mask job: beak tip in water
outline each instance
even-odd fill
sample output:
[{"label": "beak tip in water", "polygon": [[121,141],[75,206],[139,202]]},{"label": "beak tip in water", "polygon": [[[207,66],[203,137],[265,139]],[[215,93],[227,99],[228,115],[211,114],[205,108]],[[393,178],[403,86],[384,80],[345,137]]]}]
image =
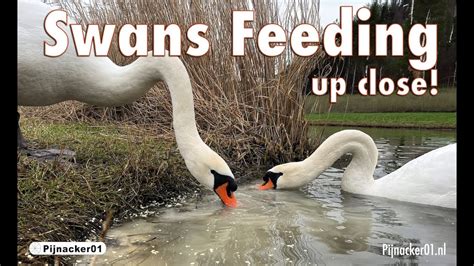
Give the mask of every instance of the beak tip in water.
[{"label": "beak tip in water", "polygon": [[234,192],[230,192],[230,197],[228,194],[226,188],[227,188],[227,184],[224,184],[216,189],[215,191],[225,206],[234,208],[237,207],[237,201]]},{"label": "beak tip in water", "polygon": [[226,198],[224,202],[224,203],[227,207],[236,208],[237,206],[237,201],[233,192],[231,195],[231,197]]},{"label": "beak tip in water", "polygon": [[266,190],[274,188],[273,182],[270,180],[269,180],[263,184],[258,186],[259,190]]},{"label": "beak tip in water", "polygon": [[226,203],[225,205],[228,207],[232,208],[236,208],[237,206],[237,202],[233,202],[235,203]]}]

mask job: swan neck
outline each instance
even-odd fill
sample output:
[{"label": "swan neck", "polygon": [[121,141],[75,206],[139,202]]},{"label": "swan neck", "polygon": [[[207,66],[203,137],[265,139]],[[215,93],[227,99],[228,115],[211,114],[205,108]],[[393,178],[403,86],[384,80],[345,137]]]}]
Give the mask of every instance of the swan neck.
[{"label": "swan neck", "polygon": [[360,193],[364,190],[372,186],[374,182],[373,175],[376,165],[378,156],[378,152],[375,144],[372,138],[365,133],[355,130],[345,130],[334,134],[324,141],[312,155],[303,161],[307,169],[314,169],[312,175],[319,176],[323,171],[332,166],[334,162],[342,156],[348,153],[352,155],[351,161],[344,172],[342,180],[342,189],[349,192],[356,193]]},{"label": "swan neck", "polygon": [[198,133],[195,117],[194,102],[191,82],[188,74],[184,66],[180,61],[180,63],[173,75],[167,75],[164,79],[171,94],[173,115],[173,127],[175,132],[176,140],[180,149],[180,150],[191,145],[204,144]]},{"label": "swan neck", "polygon": [[207,147],[199,136],[195,120],[194,103],[191,83],[189,75],[182,61],[177,57],[171,57],[167,56],[161,57],[155,57],[150,53],[147,57],[143,57],[138,59],[126,67],[126,72],[116,72],[118,82],[115,87],[121,89],[120,93],[114,93],[114,95],[121,95],[124,99],[128,100],[139,97],[144,94],[158,82],[163,80],[171,96],[172,106],[173,127],[177,144],[181,154],[185,160],[191,159],[192,153],[190,149],[202,149]]},{"label": "swan neck", "polygon": [[194,102],[191,80],[186,68],[181,60],[176,57],[165,57],[161,58],[149,58],[148,61],[155,61],[153,65],[155,69],[160,75],[160,79],[165,82],[171,96],[172,106],[173,126],[178,147],[184,158],[186,155],[182,152],[193,147],[201,148],[204,144],[206,146],[200,137],[197,128],[195,117]]}]

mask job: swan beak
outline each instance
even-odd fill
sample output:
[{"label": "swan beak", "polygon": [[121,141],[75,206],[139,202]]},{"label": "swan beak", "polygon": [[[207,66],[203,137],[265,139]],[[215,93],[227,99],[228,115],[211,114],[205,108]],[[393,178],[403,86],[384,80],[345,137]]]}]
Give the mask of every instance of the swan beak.
[{"label": "swan beak", "polygon": [[264,190],[273,189],[274,187],[274,185],[271,179],[267,179],[269,180],[263,184],[259,186],[259,190]]},{"label": "swan beak", "polygon": [[216,193],[224,204],[229,207],[237,207],[237,201],[235,197],[234,192],[231,192],[227,190],[228,183],[227,182],[223,184],[215,189],[215,191]]}]

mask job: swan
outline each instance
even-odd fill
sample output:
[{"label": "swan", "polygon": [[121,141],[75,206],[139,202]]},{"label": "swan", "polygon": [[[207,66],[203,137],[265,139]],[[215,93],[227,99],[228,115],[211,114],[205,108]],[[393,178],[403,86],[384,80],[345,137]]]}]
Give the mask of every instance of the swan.
[{"label": "swan", "polygon": [[381,178],[374,180],[373,175],[377,163],[378,151],[373,139],[368,135],[358,130],[344,130],[329,136],[306,160],[278,165],[267,171],[263,178],[264,182],[259,188],[261,190],[294,188],[302,186],[312,181],[344,154],[351,153],[353,158],[344,172],[342,179],[342,190],[352,193],[382,197],[402,201],[452,208],[456,208],[456,144],[451,144],[429,152],[409,162],[397,170]]},{"label": "swan", "polygon": [[[229,167],[221,157],[203,142],[198,132],[195,119],[193,96],[190,78],[184,65],[178,57],[152,57],[150,52],[147,57],[140,58],[128,65],[122,67],[115,64],[107,57],[78,57],[70,48],[61,56],[54,58],[44,56],[43,49],[43,42],[50,40],[43,30],[43,21],[50,10],[49,6],[38,1],[21,0],[18,4],[18,105],[27,106],[45,106],[68,100],[74,100],[98,106],[117,106],[132,102],[147,92],[157,81],[164,81],[171,95],[173,111],[173,125],[178,148],[190,173],[204,186],[213,190],[219,197],[225,205],[235,207],[237,202],[233,192],[237,190],[237,184]],[[18,132],[18,140],[22,139],[20,130]],[[69,31],[69,43],[72,43]]]}]

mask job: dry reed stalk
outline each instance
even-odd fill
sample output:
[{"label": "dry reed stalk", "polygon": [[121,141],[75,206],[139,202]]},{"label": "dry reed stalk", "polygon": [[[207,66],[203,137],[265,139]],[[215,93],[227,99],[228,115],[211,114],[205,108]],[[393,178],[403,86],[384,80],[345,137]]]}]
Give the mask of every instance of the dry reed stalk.
[{"label": "dry reed stalk", "polygon": [[[107,0],[90,0],[91,6],[86,5],[84,1],[74,1],[60,0],[61,4],[76,20],[84,25],[91,24],[115,24],[118,28],[125,23],[138,24],[178,24],[182,30],[182,59],[186,66],[192,79],[195,102],[196,117],[202,136],[207,143],[225,157],[233,169],[243,170],[250,165],[269,165],[303,158],[314,149],[314,145],[308,140],[307,133],[308,126],[304,119],[303,105],[306,96],[303,92],[309,75],[315,68],[324,69],[322,65],[327,63],[321,51],[310,57],[298,57],[293,54],[288,44],[285,51],[280,56],[267,57],[259,52],[255,40],[246,40],[246,55],[242,57],[231,57],[232,29],[232,10],[255,10],[255,20],[248,27],[252,26],[256,34],[264,24],[274,23],[280,25],[289,32],[298,24],[307,23],[319,28],[319,1],[297,0],[284,4],[276,0],[265,0],[253,1],[243,0],[223,1],[219,0],[201,1],[184,0],[142,1]],[[139,100],[129,105],[115,108],[103,108],[78,105],[68,103],[63,105],[69,112],[61,112],[61,117],[76,120],[94,119],[127,122],[154,127],[161,133],[171,133],[171,104],[168,92],[162,83],[158,85]],[[210,26],[205,37],[209,40],[211,49],[207,55],[198,58],[185,55],[185,50],[189,44],[186,37],[186,29],[197,23],[203,23]],[[136,58],[124,57],[118,52],[117,36],[114,36],[113,44],[108,56],[117,64],[124,65],[131,62]],[[53,112],[49,111],[42,114],[51,116]],[[152,27],[149,31],[151,41]]]}]

